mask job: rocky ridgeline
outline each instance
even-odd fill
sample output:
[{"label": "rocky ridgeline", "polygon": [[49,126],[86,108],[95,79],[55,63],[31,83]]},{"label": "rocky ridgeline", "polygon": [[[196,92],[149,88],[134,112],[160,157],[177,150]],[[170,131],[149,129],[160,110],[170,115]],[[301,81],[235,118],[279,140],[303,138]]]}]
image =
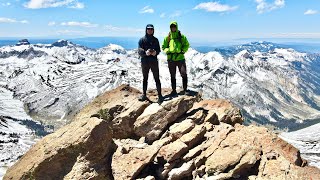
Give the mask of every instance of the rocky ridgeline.
[{"label": "rocky ridgeline", "polygon": [[[133,179],[268,179],[315,179],[320,177],[320,170],[310,166],[301,158],[298,150],[265,128],[261,127],[241,125],[243,119],[238,108],[234,107],[231,103],[225,100],[201,100],[201,96],[195,93],[191,96],[182,95],[170,99],[168,96],[162,104],[152,103],[157,97],[154,91],[149,91],[150,102],[140,102],[136,99],[141,93],[137,90],[126,85],[122,85],[116,89],[101,95],[79,112],[72,123],[45,137],[34,145],[18,162],[7,171],[3,179]],[[168,94],[170,90],[163,90],[163,94]]]}]

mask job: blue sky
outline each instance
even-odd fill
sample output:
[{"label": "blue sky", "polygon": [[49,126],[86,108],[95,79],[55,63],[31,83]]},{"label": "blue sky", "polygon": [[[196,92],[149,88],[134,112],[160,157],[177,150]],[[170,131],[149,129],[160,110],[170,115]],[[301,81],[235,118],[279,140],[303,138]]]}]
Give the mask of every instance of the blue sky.
[{"label": "blue sky", "polygon": [[226,0],[214,1],[192,0],[135,0],[32,0],[0,0],[0,37],[46,37],[51,38],[112,36],[137,37],[144,35],[144,31],[146,24],[151,23],[155,25],[155,36],[162,37],[168,33],[170,21],[175,20],[178,22],[180,30],[189,38],[194,40],[207,41],[228,40],[242,38],[320,38],[320,0]]}]

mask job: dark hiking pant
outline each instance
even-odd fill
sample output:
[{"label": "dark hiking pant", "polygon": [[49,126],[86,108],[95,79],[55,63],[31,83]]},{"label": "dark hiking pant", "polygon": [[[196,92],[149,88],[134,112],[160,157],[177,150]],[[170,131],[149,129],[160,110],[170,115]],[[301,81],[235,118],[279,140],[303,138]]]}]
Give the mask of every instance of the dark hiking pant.
[{"label": "dark hiking pant", "polygon": [[176,67],[178,67],[181,77],[182,77],[183,89],[185,92],[187,89],[187,81],[188,83],[187,76],[187,72],[185,60],[181,60],[179,61],[168,61],[169,73],[170,71],[171,78],[171,82],[172,90],[175,91],[176,89]]},{"label": "dark hiking pant", "polygon": [[143,92],[145,95],[147,90],[148,80],[149,70],[151,69],[156,84],[157,92],[158,90],[158,95],[161,95],[161,85],[159,77],[159,68],[158,61],[152,60],[144,62],[141,63],[143,78]]}]

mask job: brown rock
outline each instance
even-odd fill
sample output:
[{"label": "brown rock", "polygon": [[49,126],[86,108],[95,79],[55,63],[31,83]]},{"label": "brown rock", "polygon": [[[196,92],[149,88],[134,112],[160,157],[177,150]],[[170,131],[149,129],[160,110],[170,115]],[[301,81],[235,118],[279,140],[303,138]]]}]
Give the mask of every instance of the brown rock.
[{"label": "brown rock", "polygon": [[133,125],[138,116],[141,115],[144,110],[150,103],[146,101],[142,102],[138,101],[138,98],[141,94],[137,89],[133,88],[128,85],[122,85],[117,88],[100,95],[96,98],[79,112],[74,119],[74,121],[84,118],[95,117],[107,120],[112,122],[112,128],[114,133],[114,138],[119,138],[124,139],[130,137],[134,134],[133,129]]},{"label": "brown rock", "polygon": [[[45,137],[35,144],[15,165],[8,169],[7,173],[5,174],[4,179],[62,179],[69,173],[68,177],[72,177],[83,178],[90,177],[110,179],[111,175],[110,172],[111,168],[107,165],[107,160],[111,155],[113,147],[112,137],[112,133],[107,122],[96,118],[90,118],[72,122],[72,123]],[[78,175],[71,175],[76,171]],[[82,168],[81,172],[77,169]],[[77,167],[72,168],[76,164]]]},{"label": "brown rock", "polygon": [[221,99],[216,99],[214,100],[204,100],[194,104],[194,105],[190,111],[197,109],[204,109],[209,112],[207,112],[207,116],[206,121],[212,121],[216,124],[214,120],[216,118],[214,114],[216,114],[217,115],[220,122],[223,122],[234,126],[237,123],[242,124],[244,120],[243,119],[241,114],[239,108],[235,107],[230,101],[228,101]]},{"label": "brown rock", "polygon": [[188,147],[190,149],[196,144],[200,142],[203,138],[205,133],[206,133],[206,129],[203,125],[199,125],[194,128],[188,133],[182,136],[179,140],[185,143]]},{"label": "brown rock", "polygon": [[[206,172],[210,175],[214,175],[213,179],[236,178],[247,178],[253,175],[258,174],[257,179],[261,178],[272,179],[302,179],[308,177],[316,177],[320,174],[320,170],[315,174],[309,174],[305,176],[306,173],[304,168],[298,166],[302,162],[297,149],[281,140],[274,134],[271,133],[265,128],[253,126],[246,127],[241,125],[236,125],[235,130],[228,135],[225,140],[222,141],[219,146],[209,158],[206,162]],[[255,169],[248,171],[251,167],[255,167]],[[224,153],[225,157],[221,157]]]},{"label": "brown rock", "polygon": [[141,172],[144,167],[154,159],[158,152],[160,148],[159,146],[155,145],[150,145],[152,146],[147,145],[146,147],[142,148],[130,147],[132,148],[126,149],[130,152],[125,151],[125,153],[120,145],[112,157],[112,172],[115,179],[135,179],[137,175]]},{"label": "brown rock", "polygon": [[[143,102],[136,101],[141,92],[133,88],[123,85],[98,97],[78,114],[73,122],[41,140],[14,165],[7,172],[4,179],[132,179],[140,178],[145,179],[197,179],[297,179],[317,179],[320,175],[320,169],[309,167],[301,157],[299,151],[266,129],[261,127],[239,125],[243,120],[238,109],[229,102],[224,100],[205,100],[195,104],[199,97],[181,96],[164,102],[161,106],[155,103]],[[149,91],[148,96],[151,100],[157,99],[156,91]]]},{"label": "brown rock", "polygon": [[189,162],[183,164],[181,167],[172,169],[169,173],[168,176],[168,180],[175,180],[182,179],[192,176],[192,172],[195,168],[194,163],[193,161],[189,161]]},{"label": "brown rock", "polygon": [[205,163],[206,159],[214,153],[216,149],[218,149],[221,142],[226,139],[226,138],[230,132],[234,131],[234,129],[231,125],[223,123],[219,124],[221,125],[216,125],[213,130],[213,131],[210,132],[210,137],[208,134],[208,140],[205,142],[204,142],[202,146],[203,150],[199,156],[197,158],[196,156],[195,163],[196,167],[199,167]]},{"label": "brown rock", "polygon": [[193,129],[195,125],[193,121],[189,119],[186,120],[179,123],[176,123],[171,126],[170,125],[169,131],[170,135],[175,139],[177,139],[181,137],[185,134],[189,132]]},{"label": "brown rock", "polygon": [[146,108],[144,112],[139,116],[134,124],[134,129],[136,134],[141,137],[144,136],[146,137],[147,141],[155,141],[167,126],[169,124],[175,121],[178,117],[182,115],[190,109],[193,105],[193,104],[197,99],[197,97],[183,96],[179,97],[174,99],[170,101],[166,101],[161,105],[155,104],[157,103],[152,104]]},{"label": "brown rock", "polygon": [[188,146],[184,143],[182,141],[176,140],[178,141],[174,141],[174,142],[164,146],[160,149],[158,156],[161,157],[162,157],[167,161],[165,162],[170,162],[179,158],[188,151]]}]

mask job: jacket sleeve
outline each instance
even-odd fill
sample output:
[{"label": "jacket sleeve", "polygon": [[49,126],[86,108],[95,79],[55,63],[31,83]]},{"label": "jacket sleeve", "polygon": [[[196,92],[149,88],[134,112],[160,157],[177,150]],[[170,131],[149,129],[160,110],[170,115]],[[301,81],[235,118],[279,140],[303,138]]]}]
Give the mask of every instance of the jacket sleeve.
[{"label": "jacket sleeve", "polygon": [[156,48],[155,48],[157,55],[161,52],[159,41],[160,40],[156,39],[157,44],[156,42]]},{"label": "jacket sleeve", "polygon": [[167,54],[169,50],[169,42],[167,41],[167,37],[165,37],[162,45],[162,50]]},{"label": "jacket sleeve", "polygon": [[184,53],[187,52],[190,46],[190,45],[186,37],[186,36],[183,35],[182,40],[183,45],[182,43],[183,47],[182,45],[182,50]]},{"label": "jacket sleeve", "polygon": [[139,41],[138,46],[138,53],[140,56],[141,57],[145,57],[146,55],[145,50],[143,48],[143,42],[142,37]]}]

